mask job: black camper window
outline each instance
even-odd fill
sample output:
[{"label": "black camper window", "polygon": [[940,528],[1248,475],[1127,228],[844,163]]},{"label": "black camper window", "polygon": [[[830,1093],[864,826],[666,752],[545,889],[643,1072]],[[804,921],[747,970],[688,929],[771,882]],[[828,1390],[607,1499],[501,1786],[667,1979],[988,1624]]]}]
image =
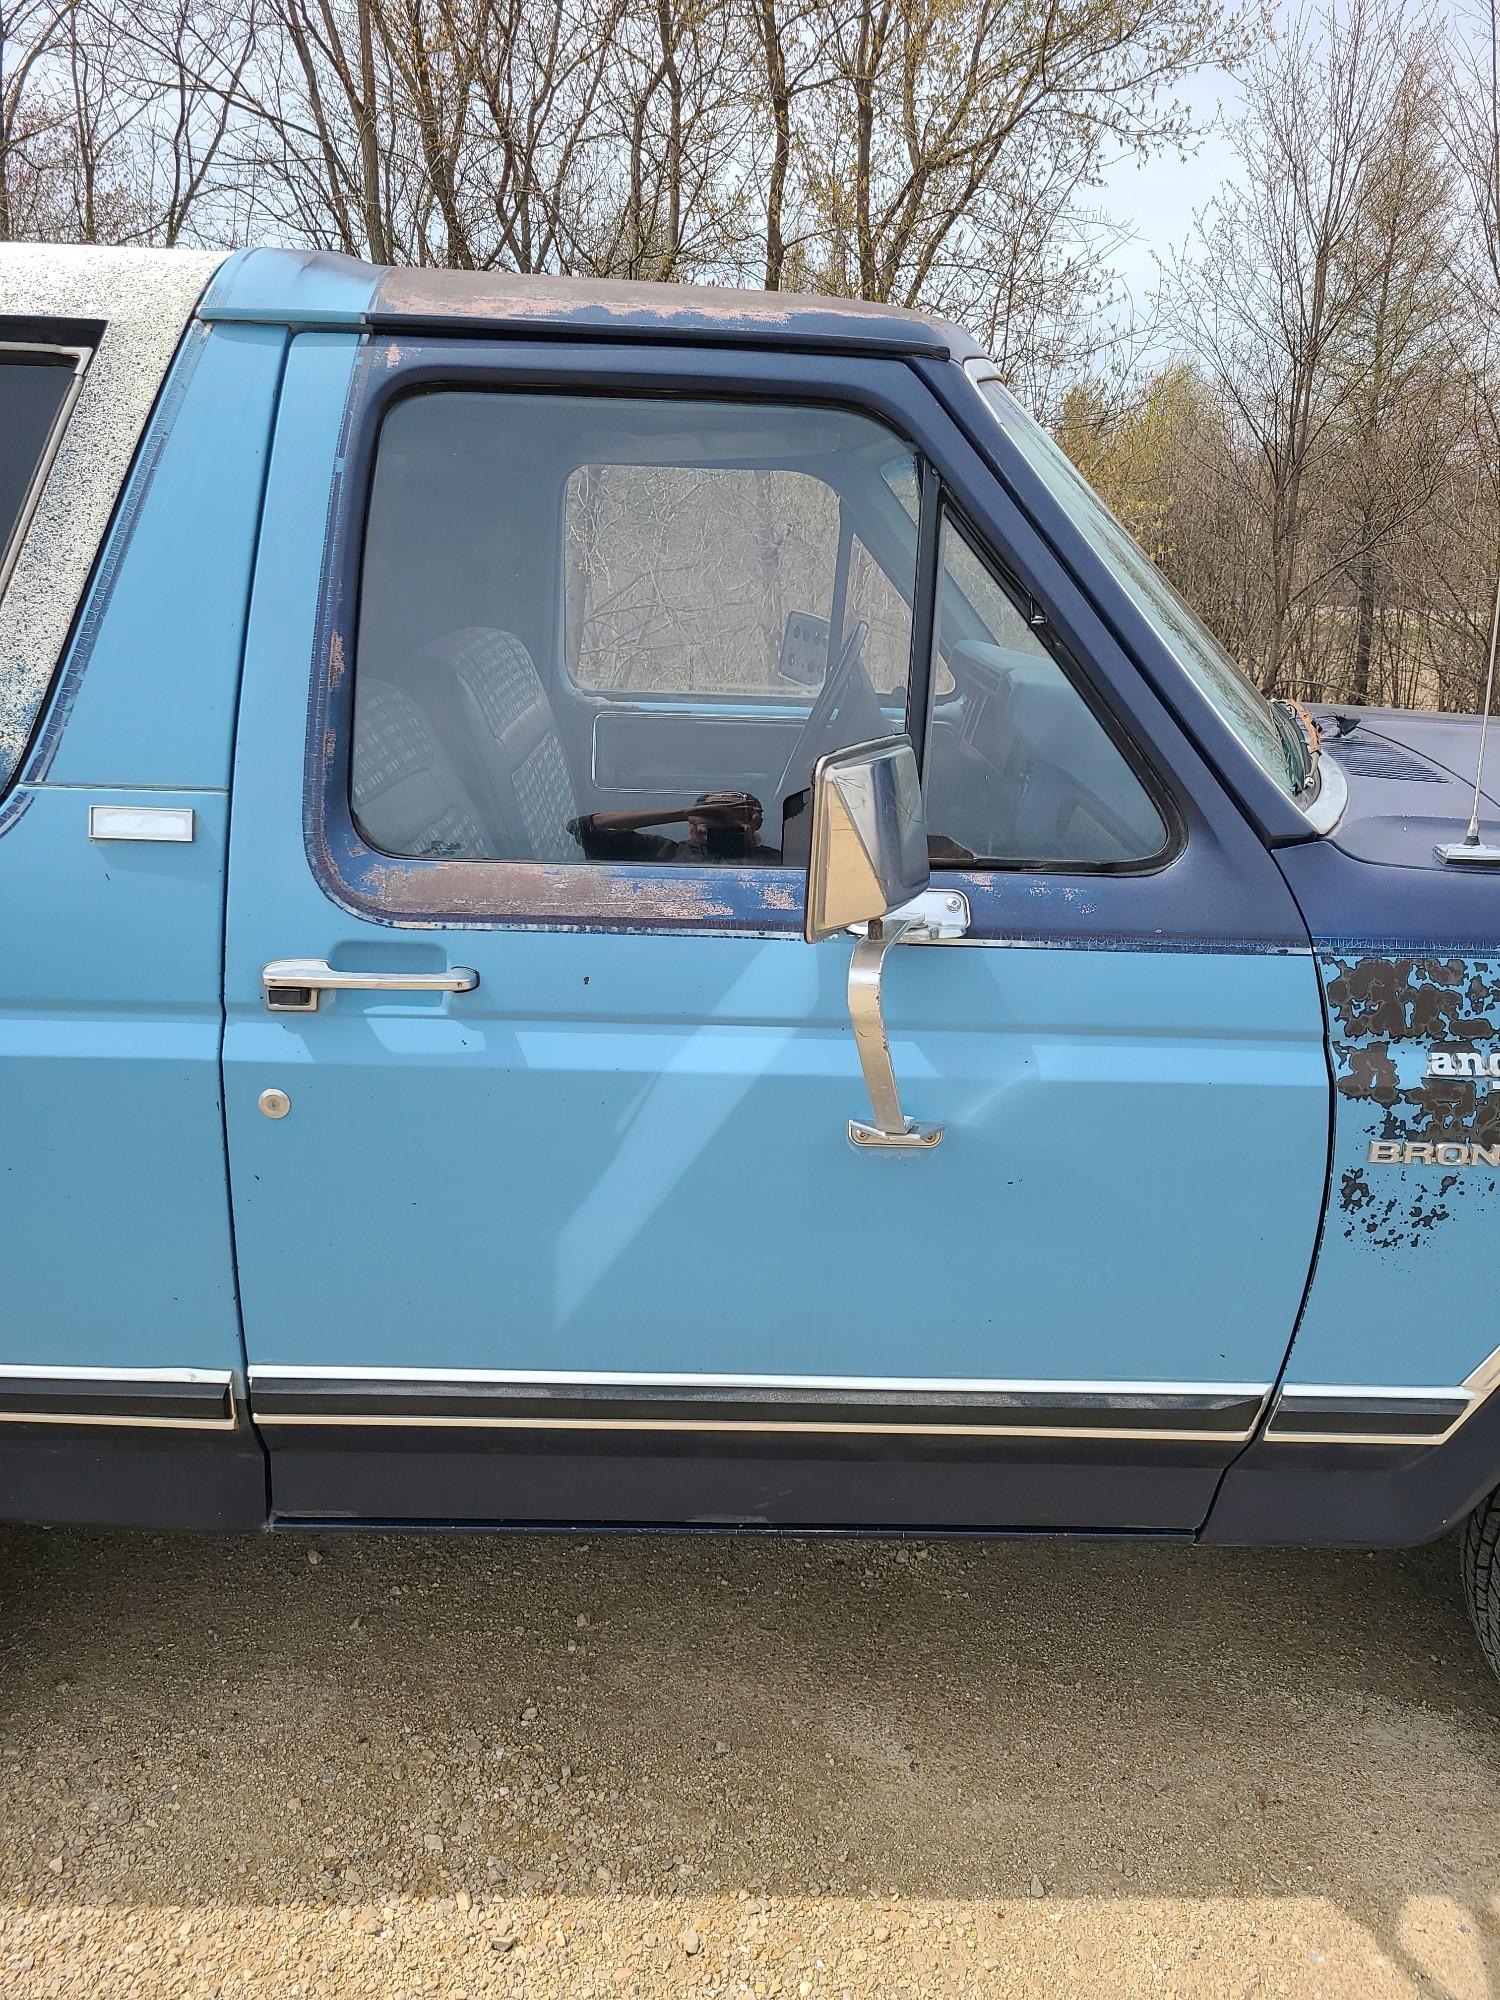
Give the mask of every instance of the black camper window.
[{"label": "black camper window", "polygon": [[86,350],[0,342],[0,586],[5,580],[45,474],[86,355]]}]

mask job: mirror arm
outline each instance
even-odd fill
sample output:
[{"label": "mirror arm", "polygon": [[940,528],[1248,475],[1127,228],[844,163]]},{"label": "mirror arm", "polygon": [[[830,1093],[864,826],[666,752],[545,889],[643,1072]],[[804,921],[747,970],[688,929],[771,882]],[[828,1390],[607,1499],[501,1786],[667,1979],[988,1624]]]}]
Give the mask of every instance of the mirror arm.
[{"label": "mirror arm", "polygon": [[884,962],[888,950],[909,933],[925,928],[920,919],[901,918],[870,921],[865,934],[854,944],[848,978],[848,1004],[857,1049],[873,1113],[873,1121],[851,1120],[848,1129],[850,1141],[859,1148],[932,1148],[942,1140],[944,1128],[939,1124],[923,1124],[906,1116],[902,1110],[883,1015],[881,987]]}]

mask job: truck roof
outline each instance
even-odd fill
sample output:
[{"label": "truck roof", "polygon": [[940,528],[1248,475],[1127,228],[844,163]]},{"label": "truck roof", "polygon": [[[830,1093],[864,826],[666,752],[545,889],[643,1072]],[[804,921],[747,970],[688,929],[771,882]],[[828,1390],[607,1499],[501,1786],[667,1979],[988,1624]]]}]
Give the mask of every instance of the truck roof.
[{"label": "truck roof", "polygon": [[902,308],[848,299],[704,285],[377,266],[332,253],[262,249],[238,253],[224,263],[201,308],[204,319],[298,325],[558,332],[573,336],[726,342],[946,357],[977,350],[969,337],[935,319]]},{"label": "truck roof", "polygon": [[573,337],[752,344],[949,358],[980,352],[970,336],[940,320],[903,308],[853,299],[712,285],[381,266],[332,252],[263,248],[235,252],[143,250],[120,251],[90,246],[0,246],[0,288],[10,311],[26,311],[17,296],[35,290],[34,314],[54,310],[49,297],[61,278],[76,312],[88,306],[102,323],[113,318],[125,294],[137,325],[154,318],[180,332],[184,275],[190,268],[200,287],[210,277],[198,316],[209,321],[357,328],[459,328],[470,331],[563,333]]}]

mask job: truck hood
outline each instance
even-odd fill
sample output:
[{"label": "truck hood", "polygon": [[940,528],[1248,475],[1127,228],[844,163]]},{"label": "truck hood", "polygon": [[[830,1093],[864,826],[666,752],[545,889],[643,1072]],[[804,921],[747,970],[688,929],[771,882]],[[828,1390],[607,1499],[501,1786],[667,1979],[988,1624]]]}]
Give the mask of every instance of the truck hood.
[{"label": "truck hood", "polygon": [[[1326,755],[1338,764],[1349,785],[1348,806],[1329,838],[1351,857],[1379,864],[1439,870],[1445,867],[1433,852],[1439,843],[1461,838],[1467,824],[1478,760],[1481,723],[1479,716],[1340,706],[1313,710]],[[1484,798],[1500,822],[1500,731],[1497,727],[1486,767]],[[1490,837],[1500,837],[1500,824],[1489,825]]]}]

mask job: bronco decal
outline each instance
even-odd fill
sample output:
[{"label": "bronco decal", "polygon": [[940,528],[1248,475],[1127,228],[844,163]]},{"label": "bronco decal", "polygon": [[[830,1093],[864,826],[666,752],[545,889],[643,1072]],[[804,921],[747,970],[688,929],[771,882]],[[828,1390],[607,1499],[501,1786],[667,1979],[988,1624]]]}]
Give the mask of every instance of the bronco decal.
[{"label": "bronco decal", "polygon": [[[1500,955],[1479,959],[1452,954],[1390,957],[1326,957],[1321,961],[1339,1099],[1335,1148],[1339,1206],[1346,1236],[1383,1248],[1419,1247],[1471,1187],[1493,1187],[1500,1167],[1500,986]],[[1391,1167],[1416,1170],[1393,1183],[1387,1172]]]}]

